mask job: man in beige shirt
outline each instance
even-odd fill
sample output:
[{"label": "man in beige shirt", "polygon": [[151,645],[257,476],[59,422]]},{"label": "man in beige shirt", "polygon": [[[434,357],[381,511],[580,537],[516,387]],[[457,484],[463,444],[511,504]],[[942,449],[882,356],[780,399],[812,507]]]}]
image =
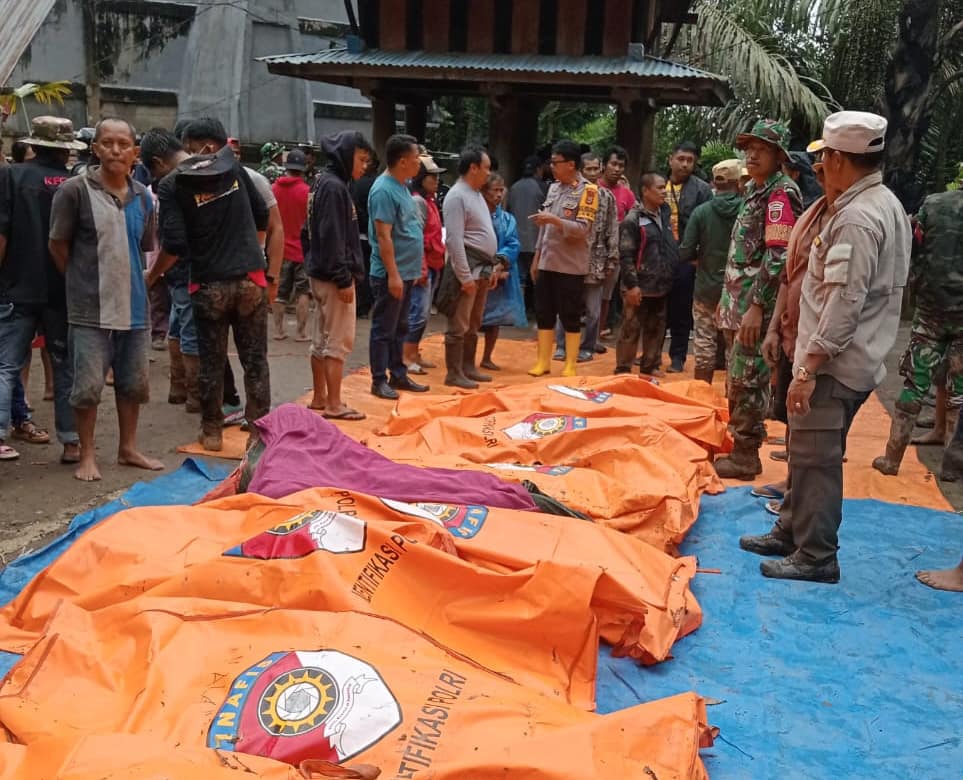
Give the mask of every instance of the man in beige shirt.
[{"label": "man in beige shirt", "polygon": [[794,378],[787,395],[787,407],[792,434],[789,441],[790,483],[778,520],[768,534],[740,538],[741,548],[762,555],[786,556],[760,564],[766,577],[836,583],[840,576],[837,554],[843,492],[842,459],[848,430],[859,407],[886,375],[884,360],[896,340],[902,296],[909,269],[911,234],[910,221],[894,194],[882,184],[881,167],[887,123],[884,118],[867,112],[843,111],[826,118],[820,151],[829,211],[823,228],[813,242],[803,284],[794,365]]}]

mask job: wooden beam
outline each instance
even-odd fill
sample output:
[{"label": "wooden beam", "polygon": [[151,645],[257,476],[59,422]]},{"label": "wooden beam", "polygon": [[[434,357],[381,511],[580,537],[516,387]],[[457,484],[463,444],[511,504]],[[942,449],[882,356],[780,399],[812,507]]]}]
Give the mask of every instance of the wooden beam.
[{"label": "wooden beam", "polygon": [[539,15],[540,5],[539,0],[514,0],[512,12],[511,33],[511,52],[517,54],[534,54],[538,52]]},{"label": "wooden beam", "polygon": [[505,95],[489,102],[490,147],[499,164],[499,172],[508,184],[513,183],[520,174],[525,156],[534,153],[537,141],[538,118],[541,106],[539,101],[517,95]]},{"label": "wooden beam", "polygon": [[381,0],[380,4],[379,27],[379,48],[392,51],[402,51],[406,49],[406,39],[407,25],[406,21],[407,7],[407,0]]},{"label": "wooden beam", "polygon": [[587,4],[586,0],[557,0],[556,54],[566,56],[580,56],[584,54],[584,35]]},{"label": "wooden beam", "polygon": [[470,26],[467,44],[467,50],[472,53],[492,53],[494,48],[495,9],[493,0],[469,0],[469,12]]},{"label": "wooden beam", "polygon": [[627,150],[628,158],[625,174],[633,191],[638,195],[639,180],[642,172],[650,167],[653,144],[654,111],[650,109],[641,101],[634,101],[628,110],[619,107],[617,111],[616,142]]},{"label": "wooden beam", "polygon": [[376,154],[383,159],[387,139],[396,132],[396,119],[395,115],[396,109],[394,94],[388,95],[380,94],[371,96],[372,112],[373,117],[372,128],[373,142]]},{"label": "wooden beam", "polygon": [[423,16],[423,42],[425,50],[431,52],[446,52],[450,51],[449,40],[450,16],[450,4],[446,2],[439,3],[430,1],[424,4],[425,12]]},{"label": "wooden beam", "polygon": [[603,56],[625,56],[630,42],[633,10],[633,0],[606,0],[604,10]]},{"label": "wooden beam", "polygon": [[409,103],[405,105],[405,123],[406,133],[413,136],[418,139],[420,143],[425,143],[425,138],[427,126],[427,104],[423,102]]}]

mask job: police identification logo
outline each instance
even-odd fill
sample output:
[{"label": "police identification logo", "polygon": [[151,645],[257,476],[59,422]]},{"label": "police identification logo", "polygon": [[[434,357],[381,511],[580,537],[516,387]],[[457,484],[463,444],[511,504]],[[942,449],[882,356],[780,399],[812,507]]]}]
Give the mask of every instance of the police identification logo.
[{"label": "police identification logo", "polygon": [[296,765],[309,758],[341,763],[369,748],[398,726],[402,721],[400,706],[380,674],[365,661],[335,650],[273,653],[238,676],[209,728],[207,742],[209,748],[261,756]]},{"label": "police identification logo", "polygon": [[597,404],[604,404],[612,398],[612,393],[593,390],[584,390],[563,385],[555,385],[554,384],[546,386],[550,390],[577,399],[591,402]]},{"label": "police identification logo", "polygon": [[365,548],[366,524],[357,518],[333,511],[305,511],[225,552],[224,555],[259,559],[301,558],[319,550],[337,554],[359,552]]},{"label": "police identification logo", "polygon": [[482,528],[489,512],[487,507],[475,505],[451,505],[436,503],[409,503],[388,499],[380,499],[387,507],[407,515],[430,521],[442,526],[454,536],[465,539],[473,538]]},{"label": "police identification logo", "polygon": [[503,430],[508,437],[514,440],[533,440],[560,433],[587,429],[587,418],[568,415],[558,415],[539,413],[530,415],[520,422]]}]

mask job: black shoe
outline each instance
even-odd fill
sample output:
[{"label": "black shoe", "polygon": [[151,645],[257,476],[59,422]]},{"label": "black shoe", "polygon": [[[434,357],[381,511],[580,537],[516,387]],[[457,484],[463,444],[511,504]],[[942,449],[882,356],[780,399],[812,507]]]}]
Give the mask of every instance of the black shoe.
[{"label": "black shoe", "polygon": [[372,394],[380,398],[388,400],[398,400],[399,396],[395,389],[387,382],[381,382],[377,383],[373,383],[371,389]]},{"label": "black shoe", "polygon": [[[430,386],[421,384],[414,382],[410,377],[406,376],[400,379],[393,377],[389,380],[390,387],[398,390],[421,393],[430,391]],[[397,394],[394,395],[397,399]]]},{"label": "black shoe", "polygon": [[739,540],[739,546],[744,550],[763,556],[789,556],[796,550],[795,546],[791,541],[775,535],[770,532],[763,535],[744,535]]},{"label": "black shoe", "polygon": [[684,361],[676,360],[672,360],[670,366],[666,370],[667,373],[680,373],[684,372]]},{"label": "black shoe", "polygon": [[815,564],[804,561],[798,552],[781,559],[762,562],[760,566],[761,573],[768,578],[786,579],[819,582],[833,584],[838,583],[840,579],[840,572],[838,560],[835,556],[821,563]]},{"label": "black shoe", "polygon": [[606,354],[608,350],[604,345],[600,344],[596,344],[594,350],[596,354]]}]

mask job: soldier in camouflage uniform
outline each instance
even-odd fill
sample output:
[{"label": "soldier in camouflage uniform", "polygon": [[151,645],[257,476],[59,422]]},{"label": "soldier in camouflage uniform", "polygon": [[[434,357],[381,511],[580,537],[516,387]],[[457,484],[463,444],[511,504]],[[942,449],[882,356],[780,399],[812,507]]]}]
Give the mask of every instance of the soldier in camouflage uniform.
[{"label": "soldier in camouflage uniform", "polygon": [[283,166],[282,161],[285,149],[282,144],[275,142],[267,142],[261,148],[261,164],[256,171],[266,178],[273,184],[277,179],[285,174],[285,170]]},{"label": "soldier in camouflage uniform", "polygon": [[[872,466],[885,475],[896,475],[924,401],[944,359],[946,363],[950,395],[957,401],[963,394],[963,191],[959,190],[928,196],[917,217],[915,252],[909,281],[916,298],[916,308],[909,344],[901,359],[900,370],[905,384],[897,401],[885,455],[874,459]],[[941,478],[954,481],[963,477],[963,446],[955,436],[944,454]],[[947,410],[947,430],[952,436],[960,410],[958,405]]]},{"label": "soldier in camouflage uniform", "polygon": [[734,224],[719,309],[719,325],[724,331],[729,348],[728,391],[731,429],[735,445],[731,455],[718,459],[714,465],[720,477],[750,480],[763,471],[758,453],[766,434],[764,422],[770,401],[770,370],[761,352],[762,339],[774,310],[791,230],[802,210],[802,196],[796,183],[782,172],[781,164],[787,158],[790,135],[787,124],[772,120],[759,120],[750,132],[737,136],[736,146],[747,151],[746,165],[752,180],[747,184],[745,199]]}]

